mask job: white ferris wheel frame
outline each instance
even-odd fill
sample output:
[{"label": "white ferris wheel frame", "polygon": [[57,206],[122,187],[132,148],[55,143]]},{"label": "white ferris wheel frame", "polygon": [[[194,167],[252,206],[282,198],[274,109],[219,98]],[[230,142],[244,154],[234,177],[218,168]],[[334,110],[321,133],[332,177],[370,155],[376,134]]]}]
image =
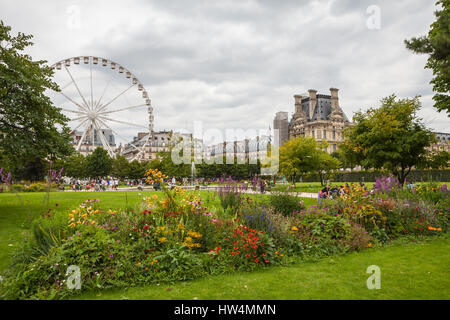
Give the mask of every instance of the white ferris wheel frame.
[{"label": "white ferris wheel frame", "polygon": [[[83,126],[84,130],[82,136],[76,148],[79,152],[83,142],[90,130],[92,133],[92,146],[95,147],[94,134],[94,130],[97,130],[101,144],[111,157],[115,157],[116,153],[112,149],[101,129],[102,126],[110,130],[113,134],[126,141],[119,133],[108,125],[108,121],[127,125],[141,129],[145,129],[149,131],[144,144],[141,146],[137,146],[130,142],[125,145],[129,145],[137,151],[132,160],[136,160],[144,152],[150,141],[153,131],[154,123],[153,108],[148,94],[143,85],[133,73],[121,65],[108,59],[94,56],[79,56],[60,60],[51,66],[55,71],[65,69],[71,80],[68,84],[60,88],[61,89],[58,93],[75,106],[76,110],[61,108],[62,110],[74,114],[73,118],[69,116],[70,122],[75,121],[81,121],[73,130],[74,132]],[[128,79],[132,79],[132,84],[128,88],[121,92],[112,99],[103,103],[103,97],[112,79],[106,84],[101,96],[98,100],[94,100],[93,91],[92,65],[100,65],[104,67],[109,67],[114,70],[117,69],[120,74],[124,74]],[[149,126],[147,127],[137,124],[111,118],[111,114],[123,111],[145,107],[146,105],[148,109],[149,119]],[[69,69],[70,65],[78,65],[82,63],[89,64],[90,74],[90,97],[87,98],[83,95]],[[108,110],[108,106],[132,88],[137,87],[142,93],[144,104],[124,107],[116,110]],[[83,102],[79,103],[62,92],[67,88],[74,83],[77,91]]]}]

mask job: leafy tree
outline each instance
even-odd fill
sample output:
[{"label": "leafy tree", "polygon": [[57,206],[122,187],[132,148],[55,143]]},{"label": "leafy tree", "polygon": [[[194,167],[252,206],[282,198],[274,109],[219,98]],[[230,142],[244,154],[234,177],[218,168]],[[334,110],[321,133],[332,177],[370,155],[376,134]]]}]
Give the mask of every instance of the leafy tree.
[{"label": "leafy tree", "polygon": [[128,174],[130,170],[130,164],[128,160],[127,160],[125,156],[118,155],[112,162],[112,172],[111,172],[113,176],[121,180],[122,180],[128,177]]},{"label": "leafy tree", "polygon": [[112,160],[109,155],[107,151],[100,147],[97,147],[93,153],[86,157],[87,165],[87,175],[92,178],[102,178],[106,177],[111,174],[112,170]]},{"label": "leafy tree", "polygon": [[87,165],[88,166],[86,157],[79,153],[76,153],[66,159],[62,167],[64,168],[63,175],[68,177],[75,178],[84,178],[88,177],[87,169]]},{"label": "leafy tree", "polygon": [[3,21],[0,21],[0,163],[9,165],[11,169],[16,167],[25,166],[28,161],[33,161],[37,158],[44,159],[55,159],[73,153],[73,147],[69,144],[70,138],[69,129],[66,124],[68,120],[45,94],[45,90],[59,90],[57,85],[51,79],[53,72],[51,68],[45,65],[46,61],[33,61],[31,57],[23,52],[28,47],[32,45],[31,36],[19,32],[16,37],[11,34],[11,27],[4,25]]},{"label": "leafy tree", "polygon": [[349,169],[353,170],[357,165],[357,161],[354,154],[353,153],[346,150],[347,146],[346,144],[341,143],[336,151],[330,155],[338,160],[339,160],[340,166],[340,168],[345,169]]},{"label": "leafy tree", "polygon": [[147,172],[148,170],[149,169],[158,169],[160,171],[162,170],[161,159],[158,158],[144,163],[144,167]]},{"label": "leafy tree", "polygon": [[406,47],[415,53],[422,54],[430,54],[425,68],[433,70],[434,77],[430,83],[433,85],[433,90],[438,93],[433,97],[435,105],[439,112],[445,110],[450,117],[450,98],[449,94],[450,90],[450,0],[440,0],[435,4],[442,7],[434,13],[437,19],[431,26],[428,36],[415,37],[410,40],[405,40]]},{"label": "leafy tree", "polygon": [[305,175],[315,172],[318,168],[319,160],[317,154],[324,151],[320,148],[323,147],[312,137],[298,137],[287,141],[279,148],[280,166],[280,172],[294,184],[298,176]]},{"label": "leafy tree", "polygon": [[145,168],[139,161],[135,160],[130,163],[129,162],[128,171],[128,175],[127,175],[129,179],[137,180],[145,177]]},{"label": "leafy tree", "polygon": [[426,129],[420,118],[416,115],[421,105],[418,97],[397,100],[395,94],[381,100],[381,108],[372,108],[364,112],[357,112],[354,117],[354,125],[346,129],[344,133],[345,140],[344,144],[346,152],[351,152],[350,156],[355,158],[358,164],[367,169],[372,168],[378,169],[382,168],[392,173],[403,183],[412,168],[426,161],[427,148],[436,140],[435,136],[430,130]]},{"label": "leafy tree", "polygon": [[317,160],[317,170],[316,168],[322,186],[323,186],[326,179],[327,181],[338,168],[339,170],[339,168],[341,164],[339,160],[326,152],[327,151],[319,150],[318,151],[315,156]]},{"label": "leafy tree", "polygon": [[430,153],[427,160],[428,160],[422,168],[441,169],[445,170],[449,167],[450,159],[450,153],[446,151],[438,151],[440,152]]}]

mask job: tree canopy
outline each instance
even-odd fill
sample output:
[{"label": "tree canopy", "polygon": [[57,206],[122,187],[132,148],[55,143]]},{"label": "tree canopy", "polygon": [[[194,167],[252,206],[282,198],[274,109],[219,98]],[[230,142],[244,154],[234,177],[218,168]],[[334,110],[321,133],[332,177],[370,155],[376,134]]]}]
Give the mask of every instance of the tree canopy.
[{"label": "tree canopy", "polygon": [[31,40],[32,36],[19,33],[14,37],[11,33],[11,27],[4,25],[3,21],[0,21],[0,163],[12,171],[19,166],[26,167],[28,161],[35,162],[36,158],[45,159],[53,159],[67,155],[73,152],[73,147],[69,144],[70,138],[69,129],[66,124],[68,120],[45,94],[45,90],[59,90],[58,86],[52,80],[53,70],[46,65],[46,61],[33,61],[31,56],[23,53],[25,49],[33,44]]},{"label": "tree canopy", "polygon": [[406,47],[415,53],[422,54],[430,54],[425,68],[433,70],[434,77],[431,82],[433,89],[436,93],[433,99],[435,102],[435,107],[439,112],[445,110],[450,118],[450,28],[450,0],[440,0],[435,4],[442,7],[436,11],[435,15],[437,19],[431,26],[427,36],[414,37],[410,40],[405,40]]},{"label": "tree canopy", "polygon": [[112,171],[112,164],[113,162],[107,151],[100,147],[97,147],[93,152],[93,153],[86,157],[86,166],[87,176],[94,178],[102,178],[106,177],[110,175]]},{"label": "tree canopy", "polygon": [[358,164],[367,169],[371,168],[388,170],[392,173],[403,183],[412,168],[425,162],[428,151],[426,150],[436,139],[434,133],[427,129],[418,117],[416,112],[420,109],[421,105],[418,97],[402,99],[398,99],[394,94],[381,100],[381,108],[371,108],[365,112],[357,112],[354,116],[354,125],[346,129],[344,133],[345,140],[343,150],[351,154],[349,158],[355,159]]},{"label": "tree canopy", "polygon": [[339,160],[333,157],[324,150],[329,145],[324,141],[319,142],[313,137],[298,137],[287,141],[281,146],[279,151],[280,157],[280,172],[294,183],[299,176],[315,174],[318,174],[322,184],[330,175],[333,171],[339,168],[340,164]]}]

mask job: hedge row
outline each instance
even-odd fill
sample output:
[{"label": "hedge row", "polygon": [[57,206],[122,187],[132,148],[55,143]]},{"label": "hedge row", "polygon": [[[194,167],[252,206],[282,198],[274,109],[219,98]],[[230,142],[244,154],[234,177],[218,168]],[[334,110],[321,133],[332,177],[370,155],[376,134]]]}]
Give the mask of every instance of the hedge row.
[{"label": "hedge row", "polygon": [[[446,182],[450,181],[450,170],[413,170],[407,177],[407,182],[422,182],[422,181],[426,182],[435,181],[442,182]],[[371,182],[375,181],[375,177],[380,177],[384,175],[387,175],[386,172],[378,171],[355,171],[353,172],[341,172],[334,174],[334,176],[330,179],[337,182],[358,182],[362,181]],[[315,182],[320,181],[318,175],[312,175],[301,180],[307,182]]]}]

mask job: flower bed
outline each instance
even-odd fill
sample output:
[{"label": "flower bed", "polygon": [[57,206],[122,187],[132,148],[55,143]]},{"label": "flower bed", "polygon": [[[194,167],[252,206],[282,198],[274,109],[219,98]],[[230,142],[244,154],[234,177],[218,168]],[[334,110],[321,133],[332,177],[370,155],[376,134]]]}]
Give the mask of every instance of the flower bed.
[{"label": "flower bed", "polygon": [[[68,266],[78,266],[81,278],[81,291],[97,288],[126,287],[162,281],[186,280],[209,274],[229,273],[238,270],[252,270],[290,262],[297,258],[310,259],[373,247],[387,240],[407,234],[418,236],[440,234],[448,231],[449,204],[447,188],[441,187],[426,191],[436,193],[423,199],[419,190],[398,190],[378,189],[371,192],[358,187],[352,188],[347,196],[304,209],[300,203],[290,215],[278,206],[276,200],[266,203],[239,196],[239,203],[234,202],[229,214],[207,207],[202,199],[194,193],[177,188],[170,190],[163,185],[163,192],[143,198],[139,210],[127,211],[103,210],[98,199],[88,200],[68,212],[56,210],[43,215],[33,223],[31,236],[16,253],[13,267],[9,270],[0,286],[3,298],[61,298],[79,292],[68,288]],[[164,175],[156,170],[150,170],[149,181],[161,181]]]}]

